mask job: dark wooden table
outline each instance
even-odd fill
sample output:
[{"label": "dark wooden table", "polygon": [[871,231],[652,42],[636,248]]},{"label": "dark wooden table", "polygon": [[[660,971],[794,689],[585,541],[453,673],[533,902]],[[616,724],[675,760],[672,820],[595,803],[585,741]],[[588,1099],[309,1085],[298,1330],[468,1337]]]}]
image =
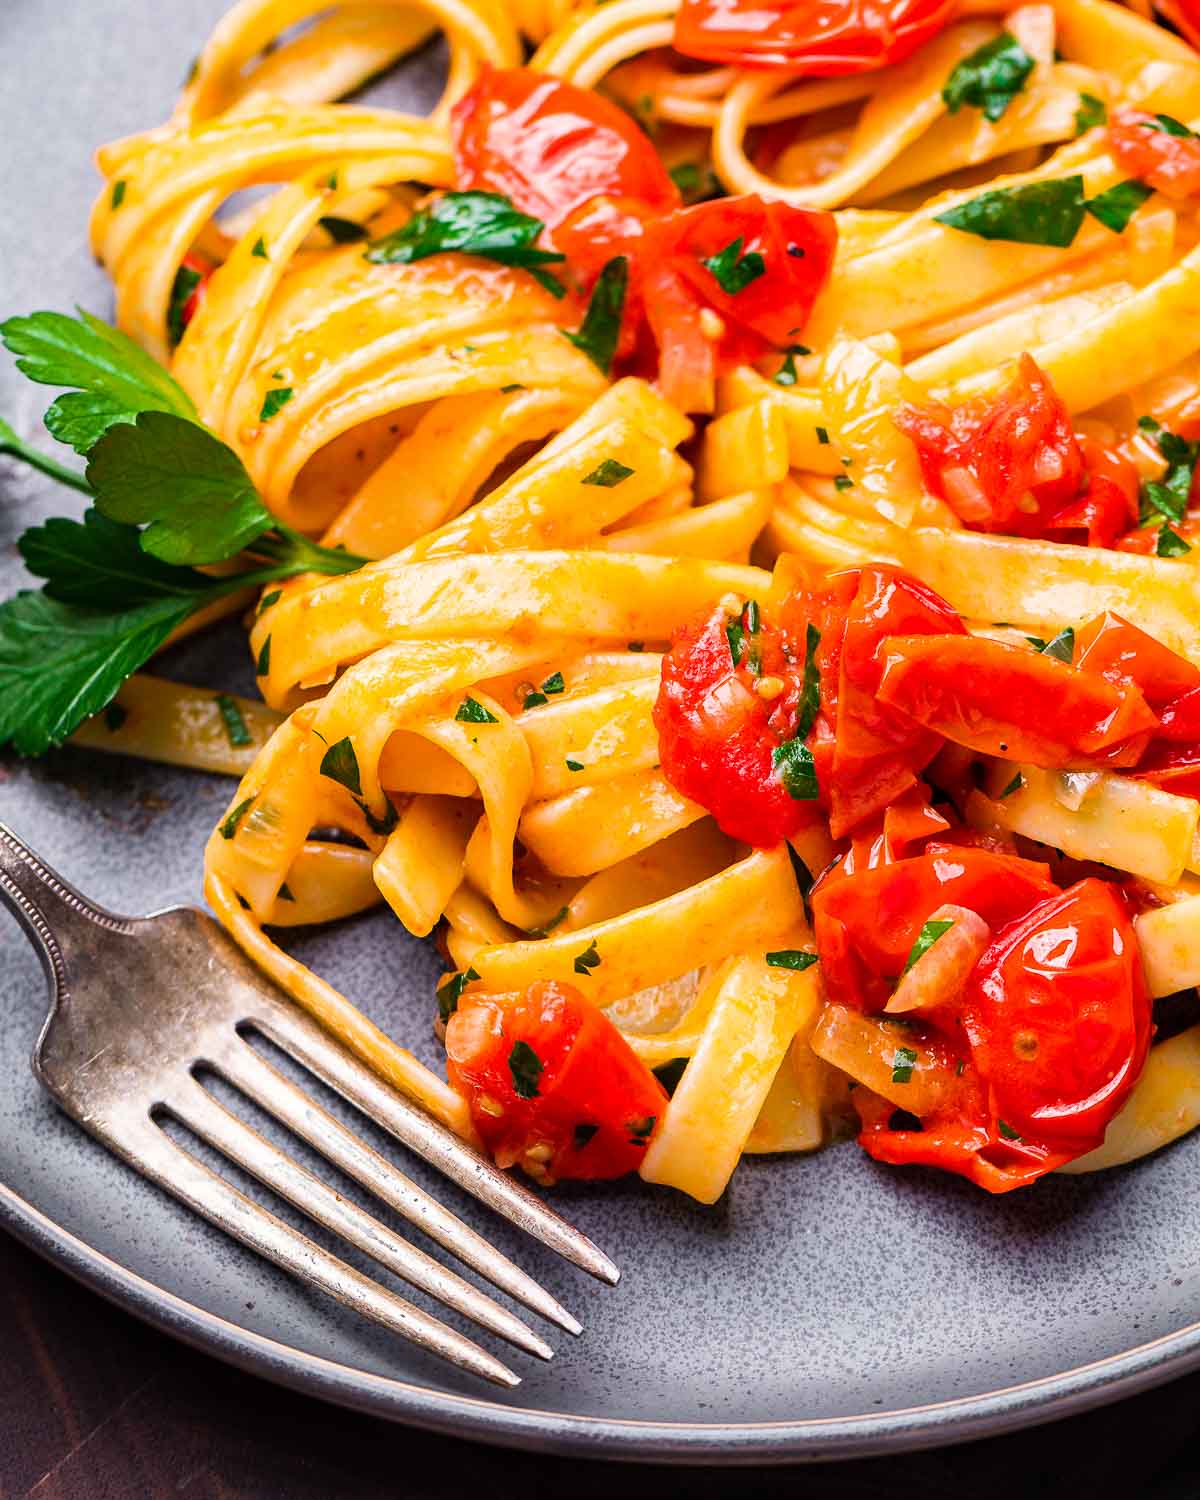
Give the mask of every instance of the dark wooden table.
[{"label": "dark wooden table", "polygon": [[0,1500],[158,1500],[181,1494],[191,1500],[431,1500],[480,1495],[487,1500],[599,1500],[674,1497],[802,1497],[806,1500],[985,1500],[1196,1500],[1200,1495],[1200,1374],[1115,1406],[1030,1432],[953,1449],[815,1469],[687,1471],[585,1464],[489,1449],[410,1431],[328,1407],[267,1385],[173,1343],[101,1301],[0,1233]]}]

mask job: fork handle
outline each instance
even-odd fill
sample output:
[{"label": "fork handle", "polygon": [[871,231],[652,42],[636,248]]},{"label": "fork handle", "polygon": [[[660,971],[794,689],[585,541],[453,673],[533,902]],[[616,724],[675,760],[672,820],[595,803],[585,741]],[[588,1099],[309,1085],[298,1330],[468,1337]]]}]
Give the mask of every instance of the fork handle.
[{"label": "fork handle", "polygon": [[10,829],[0,822],[0,897],[20,922],[43,961],[56,995],[66,990],[68,958],[85,958],[100,929],[124,934],[131,930],[131,923],[96,906],[48,866]]}]

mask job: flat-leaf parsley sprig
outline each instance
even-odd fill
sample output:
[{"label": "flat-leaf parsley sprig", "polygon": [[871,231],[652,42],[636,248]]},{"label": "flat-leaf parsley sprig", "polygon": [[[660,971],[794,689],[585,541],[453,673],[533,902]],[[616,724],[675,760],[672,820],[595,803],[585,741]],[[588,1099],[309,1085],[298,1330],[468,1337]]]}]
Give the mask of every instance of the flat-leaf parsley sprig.
[{"label": "flat-leaf parsley sprig", "polygon": [[[27,568],[45,584],[0,603],[0,741],[25,754],[42,754],[110,701],[122,683],[193,613],[234,592],[308,572],[342,574],[358,568],[366,559],[318,545],[280,522],[265,508],[239,456],[201,423],[187,392],[128,338],[82,311],[78,320],[57,313],[37,313],[0,324],[0,336],[25,374],[37,382],[72,388],[52,403],[45,422],[53,435],[88,457],[85,479],[20,443],[0,422],[0,449],[89,494],[95,503],[80,522],[57,517],[25,532],[17,544]],[[211,575],[197,569],[240,556],[248,563],[241,571]]]}]

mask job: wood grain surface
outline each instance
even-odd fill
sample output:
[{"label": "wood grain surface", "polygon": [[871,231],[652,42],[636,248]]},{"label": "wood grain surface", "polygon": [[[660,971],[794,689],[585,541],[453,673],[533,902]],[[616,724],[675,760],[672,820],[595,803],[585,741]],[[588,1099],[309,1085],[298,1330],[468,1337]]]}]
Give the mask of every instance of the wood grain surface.
[{"label": "wood grain surface", "polygon": [[672,1470],[582,1463],[491,1449],[415,1432],[338,1410],[260,1382],[170,1341],[101,1300],[0,1233],[0,1500],[306,1500],[447,1500],[482,1495],[487,1500],[635,1500],[668,1497],[840,1500],[1128,1500],[1196,1500],[1200,1495],[1200,1373],[1115,1406],[1029,1432],[963,1447],[820,1468]]}]

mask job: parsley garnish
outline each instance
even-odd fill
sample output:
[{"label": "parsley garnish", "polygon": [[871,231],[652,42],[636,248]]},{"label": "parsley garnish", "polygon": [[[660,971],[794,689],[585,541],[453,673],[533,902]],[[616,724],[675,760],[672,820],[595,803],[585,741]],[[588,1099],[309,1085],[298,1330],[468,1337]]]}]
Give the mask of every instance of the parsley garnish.
[{"label": "parsley garnish", "polygon": [[585,768],[583,763],[568,756],[565,760],[565,764],[568,770],[572,772],[580,772]]},{"label": "parsley garnish", "polygon": [[274,589],[265,594],[260,601],[256,612],[259,617],[268,609],[278,602],[282,595],[282,590]]},{"label": "parsley garnish", "polygon": [[756,251],[743,253],[744,237],[739,235],[714,256],[700,259],[700,263],[710,272],[727,295],[734,296],[740,293],[754,281],[765,274],[766,266],[762,254]]},{"label": "parsley garnish", "polygon": [[270,420],[292,399],[293,389],[289,387],[269,389],[265,394],[259,414],[259,420],[265,422]]},{"label": "parsley garnish", "polygon": [[360,797],[362,793],[360,773],[357,758],[352,739],[348,736],[327,748],[320,765],[320,774],[339,783],[356,797]]},{"label": "parsley garnish", "polygon": [[563,693],[565,689],[565,682],[561,670],[557,670],[541,684],[541,689],[544,693],[554,695]]},{"label": "parsley garnish", "polygon": [[232,696],[222,693],[217,695],[215,700],[223,722],[228,740],[233,748],[243,748],[253,744],[253,739],[238,704]]},{"label": "parsley garnish", "polygon": [[1018,1142],[1022,1142],[1022,1137],[1017,1131],[1003,1120],[998,1118],[997,1122],[1000,1135],[1005,1139]]},{"label": "parsley garnish", "polygon": [[1023,777],[1021,773],[1017,772],[1012,779],[999,794],[999,800],[1006,798],[1019,790],[1023,784]]},{"label": "parsley garnish", "polygon": [[956,65],[942,90],[942,97],[950,114],[955,114],[966,104],[980,109],[989,121],[998,121],[1024,86],[1035,65],[1034,60],[1009,32],[1003,33],[985,43]]},{"label": "parsley garnish", "polygon": [[487,708],[472,697],[468,696],[460,704],[454,715],[455,721],[482,724],[499,722],[497,717],[490,712]]},{"label": "parsley garnish", "polygon": [[1135,179],[1129,179],[1113,186],[1085,203],[1086,211],[1115,233],[1123,232],[1135,212],[1154,192],[1153,188]]},{"label": "parsley garnish", "polygon": [[802,739],[810,732],[820,707],[820,676],[815,657],[822,637],[818,628],[810,622],[806,628],[806,640],[804,674],[801,694],[797,707],[798,714],[796,736]]},{"label": "parsley garnish", "polygon": [[815,430],[819,445],[829,445],[830,439],[828,432],[823,426],[817,426]]},{"label": "parsley garnish", "polygon": [[1065,248],[1072,243],[1083,221],[1084,209],[1083,177],[1077,174],[1065,178],[1030,182],[1017,187],[990,191],[934,216],[935,222],[987,239]]},{"label": "parsley garnish", "polygon": [[1165,521],[1158,531],[1155,550],[1158,557],[1165,558],[1178,557],[1190,552],[1192,548],[1188,542]]},{"label": "parsley garnish", "polygon": [[669,169],[669,175],[686,203],[693,204],[717,196],[721,191],[721,185],[708,161],[703,163],[683,162]]},{"label": "parsley garnish", "polygon": [[801,738],[793,738],[775,748],[772,755],[772,761],[789,796],[796,800],[815,800],[819,794],[816,774],[812,754]]},{"label": "parsley garnish", "polygon": [[916,1051],[908,1047],[898,1047],[894,1053],[891,1078],[893,1083],[906,1084],[911,1081],[913,1069],[919,1059]]},{"label": "parsley garnish", "polygon": [[169,342],[173,348],[179,343],[185,330],[184,313],[187,304],[203,278],[202,273],[186,265],[181,265],[178,270],[174,279],[167,312],[167,327]]},{"label": "parsley garnish", "polygon": [[324,216],[319,219],[319,224],[336,244],[352,243],[364,238],[366,232],[362,225],[352,220],[336,216]]},{"label": "parsley garnish", "polygon": [[459,1000],[469,983],[479,980],[480,976],[473,967],[469,967],[464,971],[453,975],[437,987],[436,995],[441,1021],[446,1022],[457,1009]]},{"label": "parsley garnish", "polygon": [[1200,442],[1191,442],[1161,427],[1152,417],[1142,417],[1138,424],[1141,429],[1154,436],[1160,451],[1168,466],[1161,481],[1148,481],[1142,485],[1140,523],[1145,526],[1158,515],[1177,523],[1182,521],[1186,513],[1197,460],[1200,455]]},{"label": "parsley garnish", "polygon": [[519,1040],[514,1043],[509,1055],[508,1064],[514,1089],[518,1097],[524,1099],[531,1099],[539,1096],[538,1085],[545,1066],[532,1047],[525,1041]]},{"label": "parsley garnish", "polygon": [[259,652],[255,669],[257,678],[269,675],[272,636],[268,634]]},{"label": "parsley garnish", "polygon": [[833,483],[836,490],[843,491],[854,486],[854,482],[847,474],[841,473],[834,476]]},{"label": "parsley garnish", "polygon": [[606,458],[580,482],[584,484],[608,488],[615,487],[633,474],[635,470],[612,458]]},{"label": "parsley garnish", "polygon": [[917,962],[933,945],[941,937],[955,924],[950,920],[929,920],[924,923],[904,965],[902,973],[908,973]]},{"label": "parsley garnish", "polygon": [[219,826],[219,832],[222,838],[230,841],[234,838],[239,824],[255,800],[255,796],[251,795],[233,807]]},{"label": "parsley garnish", "polygon": [[526,936],[533,938],[544,938],[565,920],[569,910],[568,906],[564,906],[545,923],[538,927],[525,930]]},{"label": "parsley garnish", "polygon": [[812,888],[814,881],[814,877],[804,861],[789,842],[787,846],[790,861],[800,894],[807,904],[807,898]]},{"label": "parsley garnish", "polygon": [[117,210],[121,205],[125,198],[127,187],[127,181],[118,178],[113,184],[110,195],[110,206],[113,211]]},{"label": "parsley garnish", "polygon": [[765,962],[769,966],[796,971],[803,971],[818,962],[818,955],[814,952],[796,949],[770,951],[765,954]]},{"label": "parsley garnish", "polygon": [[1192,139],[1196,138],[1195,133],[1188,127],[1178,120],[1168,115],[1160,113],[1155,115],[1153,121],[1142,121],[1138,123],[1143,127],[1149,130],[1168,134],[1180,138]]},{"label": "parsley garnish", "polygon": [[808,347],[801,345],[792,345],[786,351],[784,360],[781,367],[774,376],[774,382],[779,385],[786,386],[791,386],[796,384],[798,377],[795,365],[795,357],[800,356],[806,356],[812,352]]},{"label": "parsley garnish", "polygon": [[598,966],[602,961],[597,948],[597,942],[594,938],[586,949],[574,958],[573,965],[575,973],[587,976],[591,970]]},{"label": "parsley garnish", "polygon": [[1072,661],[1074,648],[1074,631],[1072,627],[1067,627],[1062,630],[1051,640],[1040,648],[1043,654],[1068,664]]},{"label": "parsley garnish", "polygon": [[542,267],[564,261],[563,254],[536,248],[535,242],[545,227],[542,221],[520,212],[504,195],[477,191],[447,192],[397,230],[369,244],[364,256],[371,262],[383,264],[410,263],[435,254],[453,251],[475,255],[503,264],[528,270],[555,296],[564,296],[564,288]]},{"label": "parsley garnish", "polygon": [[566,338],[590,358],[603,374],[608,375],[618,343],[628,280],[628,258],[621,255],[609,260],[602,269],[593,288],[585,316],[578,331],[561,330]]},{"label": "parsley garnish", "polygon": [[252,257],[257,258],[268,259],[268,253],[264,238],[260,235],[256,240],[250,252]]},{"label": "parsley garnish", "polygon": [[1075,133],[1077,137],[1083,134],[1088,130],[1105,124],[1107,120],[1107,109],[1104,101],[1096,96],[1086,92],[1081,92],[1078,107],[1075,114]]}]

